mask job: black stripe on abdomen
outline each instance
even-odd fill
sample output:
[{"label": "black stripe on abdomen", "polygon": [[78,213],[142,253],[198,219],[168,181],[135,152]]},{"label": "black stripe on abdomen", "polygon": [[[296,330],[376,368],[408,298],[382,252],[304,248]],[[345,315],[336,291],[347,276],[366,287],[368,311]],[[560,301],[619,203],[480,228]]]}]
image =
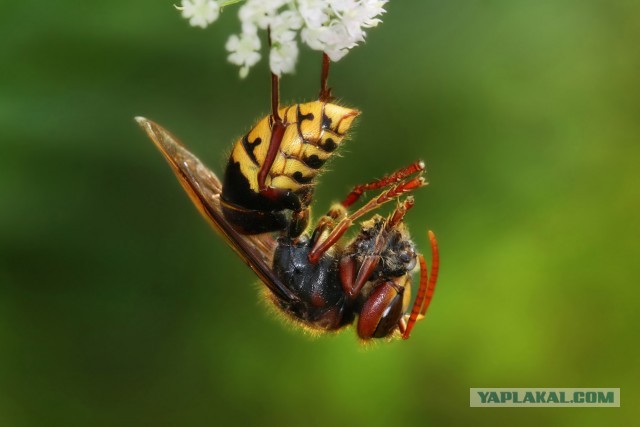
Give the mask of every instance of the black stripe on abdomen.
[{"label": "black stripe on abdomen", "polygon": [[260,166],[255,155],[254,150],[256,146],[260,145],[262,141],[260,137],[257,137],[254,142],[249,142],[248,138],[248,134],[242,138],[241,142],[243,147],[245,151],[252,161],[256,166]]},{"label": "black stripe on abdomen", "polygon": [[314,177],[315,176],[306,177],[299,171],[297,171],[291,175],[291,178],[300,184],[307,184],[311,183]]},{"label": "black stripe on abdomen", "polygon": [[322,159],[317,156],[318,155],[313,154],[313,155],[301,159],[304,164],[309,167],[313,169],[319,169],[323,166],[326,161],[326,159]]},{"label": "black stripe on abdomen", "polygon": [[322,143],[318,144],[318,147],[324,151],[328,153],[334,152],[338,145],[332,138],[328,138]]}]

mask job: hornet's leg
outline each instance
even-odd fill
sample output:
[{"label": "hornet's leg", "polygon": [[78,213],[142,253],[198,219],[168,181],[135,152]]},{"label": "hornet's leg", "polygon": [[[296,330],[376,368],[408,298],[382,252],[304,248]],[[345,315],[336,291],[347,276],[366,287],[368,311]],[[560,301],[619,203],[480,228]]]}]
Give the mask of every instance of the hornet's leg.
[{"label": "hornet's leg", "polygon": [[422,173],[425,169],[424,161],[420,160],[389,175],[382,178],[362,185],[357,185],[341,203],[343,207],[347,208],[357,202],[364,192],[387,187],[404,179],[418,172]]},{"label": "hornet's leg", "polygon": [[331,88],[327,88],[328,79],[330,64],[330,59],[327,54],[323,52],[323,58],[321,74],[321,87],[319,95],[319,101],[324,102],[330,102],[333,98],[331,94]]},{"label": "hornet's leg", "polygon": [[320,218],[312,239],[316,243],[325,232],[333,230],[337,221],[342,220],[347,217],[348,209],[367,191],[385,188],[398,183],[416,173],[422,174],[425,169],[424,162],[420,160],[389,175],[377,180],[368,183],[355,186],[353,189],[341,203],[334,204],[324,216]]},{"label": "hornet's leg", "polygon": [[[285,203],[287,208],[293,211],[291,224],[287,232],[290,236],[295,237],[299,236],[305,229],[309,219],[309,213],[308,209],[303,209],[302,204],[298,196],[290,191],[276,188],[266,185],[266,180],[280,149],[286,126],[279,112],[279,77],[275,74],[271,72],[271,112],[270,121],[271,135],[266,155],[257,175],[259,193],[269,199]],[[271,46],[271,34],[269,28],[268,32],[269,46]]]},{"label": "hornet's leg", "polygon": [[[302,218],[306,216],[302,211],[301,201],[297,195],[290,191],[272,187],[266,185],[266,179],[280,149],[286,126],[279,114],[279,80],[278,76],[272,73],[271,75],[272,83],[272,112],[270,117],[271,131],[271,135],[267,152],[264,161],[261,166],[257,176],[258,184],[258,190],[261,195],[271,200],[280,202],[285,204],[286,208],[294,211],[295,218]],[[294,227],[297,229],[301,227]]]},{"label": "hornet's leg", "polygon": [[428,274],[426,262],[423,255],[419,255],[421,275],[419,290],[412,308],[410,315],[405,315],[400,321],[398,325],[404,339],[408,339],[413,328],[418,320],[423,319],[431,301],[435,290],[439,268],[439,251],[434,233],[429,231],[429,235],[432,253],[432,266],[430,274]]},{"label": "hornet's leg", "polygon": [[401,181],[375,198],[371,199],[370,201],[353,213],[340,221],[324,239],[318,239],[309,253],[309,258],[310,262],[315,264],[325,252],[337,242],[357,219],[370,212],[376,209],[385,203],[415,189],[426,185],[425,181],[420,175],[405,181]]},{"label": "hornet's leg", "polygon": [[[267,153],[264,161],[258,173],[258,187],[260,192],[266,192],[269,196],[269,190],[266,186],[266,178],[272,166],[280,147],[284,133],[286,128],[279,114],[279,77],[271,72],[271,137]],[[270,28],[268,31],[269,46],[271,46]],[[276,197],[275,193],[270,196]]]},{"label": "hornet's leg", "polygon": [[359,200],[362,195],[367,191],[388,187],[401,181],[417,173],[422,173],[425,169],[424,162],[420,160],[389,175],[377,180],[368,183],[355,186],[353,189],[342,202],[333,204],[328,212],[320,219],[314,233],[314,241],[318,239],[326,230],[330,230],[334,228],[335,222],[341,220],[347,216],[349,207]]}]

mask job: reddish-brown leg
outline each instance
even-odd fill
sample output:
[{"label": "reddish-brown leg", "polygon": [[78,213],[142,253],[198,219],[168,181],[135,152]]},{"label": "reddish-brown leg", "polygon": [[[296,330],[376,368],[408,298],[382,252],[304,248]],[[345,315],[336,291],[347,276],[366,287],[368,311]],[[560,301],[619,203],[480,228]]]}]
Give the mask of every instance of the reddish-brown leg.
[{"label": "reddish-brown leg", "polygon": [[327,87],[328,79],[330,64],[330,59],[326,53],[323,53],[322,59],[321,82],[321,87],[319,95],[319,100],[322,102],[328,102],[332,100],[331,89]]},{"label": "reddish-brown leg", "polygon": [[[279,114],[279,77],[273,73],[271,73],[271,136],[267,153],[264,161],[258,173],[258,187],[261,192],[268,192],[266,185],[266,178],[272,166],[280,147],[286,126],[284,124],[282,119]],[[269,46],[271,46],[270,28],[268,34]],[[273,193],[272,196],[277,197]]]},{"label": "reddish-brown leg", "polygon": [[364,303],[360,312],[357,325],[357,332],[361,339],[380,338],[385,337],[391,334],[395,329],[398,318],[402,316],[402,302],[404,289],[392,281],[387,281],[377,286]]},{"label": "reddish-brown leg", "polygon": [[341,203],[346,209],[357,202],[364,192],[387,187],[393,184],[401,181],[414,174],[425,170],[425,166],[424,161],[420,160],[412,164],[378,180],[372,181],[372,182],[356,186]]},{"label": "reddish-brown leg", "polygon": [[405,181],[401,181],[390,189],[383,192],[377,197],[372,199],[366,204],[356,211],[338,223],[338,224],[331,232],[326,239],[317,241],[312,249],[309,253],[309,259],[311,263],[317,263],[321,256],[338,241],[355,221],[364,215],[376,209],[385,203],[415,189],[426,185],[425,180],[420,176]]},{"label": "reddish-brown leg", "polygon": [[425,169],[424,162],[418,161],[412,164],[378,180],[368,183],[356,186],[341,203],[334,204],[324,216],[319,219],[318,224],[311,239],[315,242],[328,230],[335,228],[335,221],[347,215],[347,209],[351,206],[363,195],[365,191],[378,189],[388,187],[401,181],[418,172],[422,173]]},{"label": "reddish-brown leg", "polygon": [[427,265],[423,255],[419,255],[420,269],[421,273],[419,289],[407,322],[402,318],[398,325],[402,334],[403,339],[408,339],[412,330],[416,323],[421,318],[418,316],[424,316],[430,304],[435,290],[439,268],[439,252],[436,239],[433,231],[428,231],[432,253],[432,267],[429,275],[427,271]]}]

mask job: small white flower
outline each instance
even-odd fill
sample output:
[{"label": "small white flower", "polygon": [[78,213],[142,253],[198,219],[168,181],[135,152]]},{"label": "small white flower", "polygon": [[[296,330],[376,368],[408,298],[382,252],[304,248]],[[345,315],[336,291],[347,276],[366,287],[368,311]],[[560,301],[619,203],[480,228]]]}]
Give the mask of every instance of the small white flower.
[{"label": "small white flower", "polygon": [[308,28],[313,29],[320,27],[329,21],[328,4],[326,0],[298,0],[298,9]]},{"label": "small white flower", "polygon": [[382,21],[376,17],[385,13],[384,6],[387,2],[387,0],[362,0],[363,7],[362,14],[363,22],[362,26],[365,28],[371,28],[376,26]]},{"label": "small white flower", "polygon": [[278,9],[282,7],[288,0],[249,0],[239,9],[239,17],[243,25],[247,23],[255,25],[261,29],[267,29],[270,24],[272,19],[276,14]]},{"label": "small white flower", "polygon": [[[261,59],[259,30],[269,30],[271,38],[269,61],[271,71],[279,76],[283,73],[293,73],[299,52],[297,41],[299,33],[302,42],[314,50],[325,52],[332,61],[337,61],[344,57],[350,50],[365,40],[366,35],[365,30],[377,26],[381,21],[379,17],[385,12],[384,7],[389,0],[245,0],[238,13],[242,29],[240,35],[231,35],[225,48],[230,52],[229,61],[241,67],[240,72],[241,77],[245,77],[252,66]],[[190,20],[191,25],[205,27],[218,18],[220,8],[243,0],[182,0],[181,10],[184,17]]]},{"label": "small white flower", "polygon": [[242,23],[242,33],[257,35],[258,31],[258,27],[254,24],[249,22],[245,23]]},{"label": "small white flower", "polygon": [[270,52],[269,62],[271,71],[280,77],[283,73],[292,73],[294,70],[298,55],[298,47],[294,38],[292,40],[284,42],[280,42],[273,45]]},{"label": "small white flower", "polygon": [[220,8],[218,2],[214,0],[182,0],[180,9],[183,17],[188,19],[191,26],[204,28],[218,19]]},{"label": "small white flower", "polygon": [[354,1],[351,8],[347,8],[341,11],[340,20],[352,40],[364,41],[362,26],[363,22],[362,10]]},{"label": "small white flower", "polygon": [[302,27],[303,23],[302,18],[298,12],[294,10],[287,10],[271,18],[269,25],[272,39],[277,40],[279,39],[281,34],[298,30]]},{"label": "small white flower", "polygon": [[333,20],[328,27],[324,27],[325,29],[320,36],[320,40],[323,44],[323,51],[329,56],[332,61],[338,61],[346,55],[350,49],[356,46],[359,40],[354,39],[349,33],[345,25],[341,21]]},{"label": "small white flower", "polygon": [[261,56],[259,52],[258,52],[261,46],[260,40],[257,34],[243,33],[240,36],[236,35],[231,35],[227,42],[225,47],[230,53],[228,60],[232,63],[241,67],[240,72],[240,77],[244,78],[248,75],[249,68],[256,64],[260,60]]},{"label": "small white flower", "polygon": [[301,32],[301,40],[305,43],[312,49],[320,51],[324,51],[326,47],[327,32],[330,30],[326,27],[304,27]]}]

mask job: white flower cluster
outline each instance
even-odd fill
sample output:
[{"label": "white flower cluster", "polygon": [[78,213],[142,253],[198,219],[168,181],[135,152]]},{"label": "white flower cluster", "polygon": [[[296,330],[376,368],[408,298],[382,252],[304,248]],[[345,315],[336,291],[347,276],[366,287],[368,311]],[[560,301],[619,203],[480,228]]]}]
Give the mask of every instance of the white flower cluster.
[{"label": "white flower cluster", "polygon": [[[269,30],[271,42],[269,61],[271,71],[278,76],[293,72],[299,52],[298,45],[298,37],[312,49],[325,52],[333,62],[340,60],[354,47],[365,40],[365,29],[378,25],[382,21],[378,18],[385,12],[384,7],[388,0],[246,0],[239,10],[239,16],[241,23],[241,32],[237,35],[231,35],[225,47],[230,53],[228,58],[231,63],[240,66],[240,77],[246,77],[250,68],[260,60],[261,41],[258,35],[259,30]],[[181,14],[189,20],[191,25],[204,28],[217,19],[221,8],[243,0],[218,1],[214,0],[182,0]]]},{"label": "white flower cluster", "polygon": [[221,8],[217,1],[213,0],[182,0],[182,6],[177,9],[181,10],[183,18],[189,19],[190,26],[205,28],[210,24],[217,20]]}]

